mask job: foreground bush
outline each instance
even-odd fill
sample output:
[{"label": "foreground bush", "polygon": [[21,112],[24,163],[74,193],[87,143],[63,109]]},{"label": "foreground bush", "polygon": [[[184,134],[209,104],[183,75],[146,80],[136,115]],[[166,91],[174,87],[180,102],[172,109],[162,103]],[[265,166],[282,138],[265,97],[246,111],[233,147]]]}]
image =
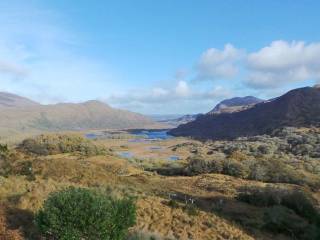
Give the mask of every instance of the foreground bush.
[{"label": "foreground bush", "polygon": [[54,135],[41,135],[34,138],[30,138],[26,139],[19,145],[19,149],[20,149],[28,153],[31,153],[39,155],[49,155],[63,153],[69,153],[76,152],[88,156],[92,156],[101,154],[105,153],[106,150],[102,148],[97,146],[90,141],[80,136],[74,135],[61,135],[58,134]]},{"label": "foreground bush", "polygon": [[249,188],[245,191],[239,194],[237,198],[239,200],[253,205],[266,208],[264,218],[265,223],[264,227],[268,230],[277,233],[282,233],[293,236],[297,239],[301,239],[316,240],[320,239],[320,214],[315,206],[316,206],[317,202],[311,195],[306,192],[295,190],[286,190],[278,188],[265,187],[267,188]]},{"label": "foreground bush", "polygon": [[36,215],[36,224],[42,234],[46,236],[61,240],[119,240],[124,239],[127,233],[127,229],[135,223],[136,208],[132,198],[126,198],[119,200],[114,199],[108,196],[103,195],[91,190],[78,188],[69,188],[60,192],[52,193],[45,202],[43,207]]},{"label": "foreground bush", "polygon": [[295,190],[285,190],[280,188],[268,187],[263,188],[248,188],[243,192],[238,195],[237,199],[244,202],[254,205],[262,207],[268,207],[278,205],[282,205],[296,212],[297,214],[314,222],[320,220],[320,215],[315,207],[317,203],[315,199],[308,193],[303,191]]}]

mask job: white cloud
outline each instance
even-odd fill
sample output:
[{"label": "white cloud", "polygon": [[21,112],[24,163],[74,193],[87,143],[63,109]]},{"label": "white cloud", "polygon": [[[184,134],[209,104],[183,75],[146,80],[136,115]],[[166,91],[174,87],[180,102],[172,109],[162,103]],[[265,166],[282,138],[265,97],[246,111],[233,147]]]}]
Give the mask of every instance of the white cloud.
[{"label": "white cloud", "polygon": [[186,111],[193,112],[205,112],[212,108],[217,101],[228,97],[232,96],[231,92],[221,86],[217,86],[212,89],[206,90],[195,90],[189,86],[188,82],[180,80],[171,88],[154,88],[150,90],[136,90],[128,92],[115,94],[103,100],[105,101],[113,106],[147,113],[164,113],[168,112],[175,113],[186,113]]},{"label": "white cloud", "polygon": [[204,80],[213,80],[221,78],[231,78],[236,75],[238,71],[237,62],[241,59],[244,54],[243,50],[236,49],[232,44],[226,44],[223,50],[215,49],[216,48],[211,48],[207,50],[201,55],[200,59],[197,64],[196,68],[197,74],[196,79]]},{"label": "white cloud", "polygon": [[19,77],[22,77],[27,75],[27,70],[21,66],[17,65],[17,64],[5,61],[1,61],[0,59],[0,74],[7,74]]},{"label": "white cloud", "polygon": [[156,97],[160,97],[167,96],[169,93],[169,91],[165,89],[161,88],[156,88],[152,89],[152,96]]},{"label": "white cloud", "polygon": [[299,42],[273,41],[270,45],[248,55],[247,59],[249,72],[249,77],[247,81],[248,85],[255,88],[273,88],[282,86],[289,83],[310,80],[320,80],[320,43],[315,43],[307,44],[304,42]]},{"label": "white cloud", "polygon": [[175,79],[180,80],[182,80],[186,78],[188,74],[188,70],[184,69],[180,69],[176,71],[175,75]]},{"label": "white cloud", "polygon": [[308,44],[302,41],[295,41],[289,42],[280,40],[274,41],[268,46],[262,48],[255,52],[247,53],[243,50],[237,48],[230,44],[226,44],[223,50],[212,48],[205,51],[201,56],[196,68],[196,79],[204,80],[218,80],[223,81],[232,78],[233,81],[239,81],[239,70],[243,68],[244,78],[243,82],[247,87],[256,89],[279,88],[289,84],[312,80],[320,82],[320,43],[312,43]]},{"label": "white cloud", "polygon": [[175,89],[175,92],[177,96],[181,97],[185,97],[189,95],[190,94],[190,90],[188,85],[187,82],[183,81],[179,81]]},{"label": "white cloud", "polygon": [[[226,86],[235,89],[240,86],[244,87],[237,93],[245,94],[249,91],[272,91],[278,91],[284,85],[292,87],[291,83],[302,83],[310,79],[320,80],[320,43],[315,43],[275,41],[255,52],[246,54],[244,50],[237,48],[230,44],[226,44],[223,49],[211,48],[205,51],[199,58],[196,64],[195,71],[182,69],[176,71],[174,83],[169,87],[163,87],[164,83],[159,83],[160,87],[156,87],[149,89],[139,89],[130,92],[122,89],[130,88],[126,82],[120,82],[118,78],[113,75],[104,60],[94,59],[85,56],[82,46],[81,38],[67,28],[64,17],[30,4],[21,4],[11,7],[4,7],[0,1],[0,91],[8,91],[24,95],[46,103],[61,101],[79,101],[100,97],[117,107],[128,108],[135,111],[152,112],[162,111],[201,112],[212,108],[217,100],[233,96]],[[210,87],[210,83],[201,83],[203,88],[188,84],[193,75],[197,80],[207,80],[222,81],[230,79],[228,83],[218,82],[216,87]],[[245,81],[238,77],[239,72],[244,73],[247,80]],[[124,93],[116,93],[120,88]]]},{"label": "white cloud", "polygon": [[64,17],[52,11],[49,11],[31,3],[26,4],[22,2],[17,4],[4,3],[0,2],[0,91],[7,91],[23,95],[45,103],[56,102],[58,98],[67,101],[79,101],[102,96],[106,94],[110,94],[115,88],[114,82],[110,80],[116,80],[109,68],[103,61],[87,57],[82,52],[81,43],[81,36],[77,35],[64,24]]}]

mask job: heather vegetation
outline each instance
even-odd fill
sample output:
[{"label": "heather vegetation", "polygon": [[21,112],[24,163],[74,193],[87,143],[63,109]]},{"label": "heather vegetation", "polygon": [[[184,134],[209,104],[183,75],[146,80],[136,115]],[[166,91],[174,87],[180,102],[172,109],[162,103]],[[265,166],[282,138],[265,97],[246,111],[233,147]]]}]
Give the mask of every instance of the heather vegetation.
[{"label": "heather vegetation", "polygon": [[259,188],[253,187],[255,188],[244,188],[242,192],[237,197],[238,200],[248,203],[252,205],[265,208],[262,228],[274,232],[279,232],[290,235],[297,239],[320,239],[320,212],[314,207],[317,205],[317,201],[313,198],[311,194],[305,191],[293,190],[271,187]]},{"label": "heather vegetation", "polygon": [[[131,240],[218,239],[270,239],[283,240],[292,239],[315,240],[319,239],[319,196],[317,192],[317,162],[318,132],[314,129],[284,129],[269,136],[261,136],[233,141],[201,142],[185,139],[172,139],[161,146],[162,151],[181,156],[181,160],[171,161],[167,160],[131,158],[127,159],[118,157],[115,153],[119,148],[130,152],[134,144],[119,138],[117,148],[107,143],[114,140],[88,140],[73,134],[42,135],[24,140],[16,146],[0,145],[0,162],[1,166],[0,179],[0,239],[100,239]],[[304,143],[310,145],[308,154],[301,150]],[[138,142],[142,149],[151,147],[147,143]],[[306,167],[306,162],[313,165],[312,171]],[[134,196],[134,200],[126,196]]]},{"label": "heather vegetation", "polygon": [[99,155],[106,153],[106,149],[105,149],[94,144],[90,141],[80,136],[74,135],[53,134],[49,135],[40,135],[34,138],[29,138],[22,141],[18,148],[23,151],[34,154],[39,155],[50,155],[64,153],[78,153],[82,155],[89,156]]},{"label": "heather vegetation", "polygon": [[270,136],[267,135],[243,138],[232,141],[223,141],[209,142],[205,144],[197,146],[196,149],[191,149],[195,154],[189,157],[187,165],[183,172],[188,175],[195,175],[205,173],[220,173],[242,178],[266,182],[292,183],[302,185],[308,185],[314,188],[320,188],[320,132],[316,129],[308,129],[300,130],[292,128],[286,128],[276,131]]}]

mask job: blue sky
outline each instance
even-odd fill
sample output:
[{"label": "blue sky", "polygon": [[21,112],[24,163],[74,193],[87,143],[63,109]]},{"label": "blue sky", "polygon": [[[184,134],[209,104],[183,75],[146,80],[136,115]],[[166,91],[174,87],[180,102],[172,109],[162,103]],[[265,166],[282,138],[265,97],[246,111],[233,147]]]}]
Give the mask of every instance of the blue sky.
[{"label": "blue sky", "polygon": [[147,114],[194,113],[209,111],[219,101],[225,98],[236,96],[254,95],[263,98],[269,98],[277,96],[292,88],[316,84],[320,78],[320,33],[317,29],[320,19],[318,12],[320,5],[319,1],[253,1],[173,0],[151,1],[144,0],[130,1],[66,0],[18,1],[6,0],[0,2],[0,90],[16,93],[44,103],[69,102],[78,102],[94,99],[102,100],[113,106]]}]

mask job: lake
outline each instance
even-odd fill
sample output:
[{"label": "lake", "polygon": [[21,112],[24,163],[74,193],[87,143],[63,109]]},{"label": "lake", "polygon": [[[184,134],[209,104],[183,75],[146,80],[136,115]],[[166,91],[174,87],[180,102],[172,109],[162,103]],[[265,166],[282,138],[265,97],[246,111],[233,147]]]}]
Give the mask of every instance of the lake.
[{"label": "lake", "polygon": [[149,140],[164,140],[169,139],[174,137],[168,134],[168,130],[130,130],[127,132],[133,135],[137,136],[140,138],[146,139]]},{"label": "lake", "polygon": [[[131,138],[123,140],[133,143],[143,143],[148,144],[145,149],[150,153],[161,152],[165,150],[162,146],[157,145],[156,141],[162,141],[174,138],[173,136],[169,135],[167,129],[157,130],[134,129],[136,130],[132,130],[122,131],[122,134],[130,134]],[[111,135],[112,137],[112,132],[105,132],[101,133],[88,133],[84,136],[89,139],[104,139],[104,138],[112,140]],[[142,159],[143,159],[143,156],[135,156],[135,154],[129,150],[124,151],[117,151],[117,155],[123,158],[127,158],[128,159],[136,157]],[[180,157],[176,155],[171,155],[165,158],[170,161],[175,161],[180,159]],[[132,138],[132,134],[133,136],[135,138]]]},{"label": "lake", "polygon": [[[127,134],[131,134],[137,138],[131,139],[129,139],[129,142],[134,142],[149,141],[164,140],[174,138],[174,137],[168,134],[168,130],[146,130],[137,129],[133,130],[126,130]],[[102,133],[89,133],[85,134],[85,137],[89,139],[112,139],[112,136],[114,136],[114,134],[110,132],[106,132]],[[122,134],[126,133],[123,130]],[[116,133],[119,135],[119,132]]]}]

